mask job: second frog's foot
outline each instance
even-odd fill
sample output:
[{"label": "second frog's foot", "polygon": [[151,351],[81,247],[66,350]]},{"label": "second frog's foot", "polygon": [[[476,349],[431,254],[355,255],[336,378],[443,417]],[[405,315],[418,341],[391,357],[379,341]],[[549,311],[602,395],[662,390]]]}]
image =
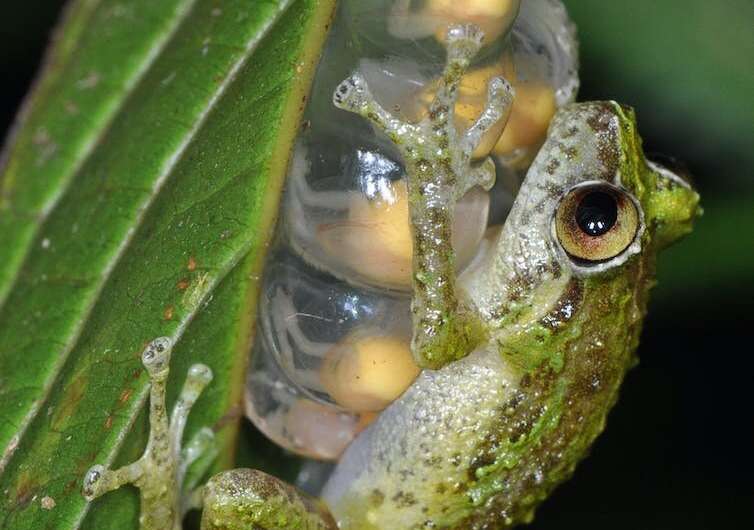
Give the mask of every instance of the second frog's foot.
[{"label": "second frog's foot", "polygon": [[189,370],[184,386],[169,418],[166,413],[165,394],[172,344],[170,338],[162,337],[151,342],[142,354],[142,362],[150,377],[149,439],[145,451],[139,460],[116,470],[110,470],[100,465],[93,466],[84,477],[83,494],[90,501],[125,484],[134,484],[140,491],[141,507],[140,524],[141,530],[180,529],[182,518],[189,509],[199,507],[201,500],[201,490],[185,491],[184,478],[189,467],[200,458],[208,464],[212,462],[209,454],[215,450],[213,431],[208,428],[202,429],[181,449],[181,441],[190,409],[213,376],[211,370],[203,364],[194,364]]}]

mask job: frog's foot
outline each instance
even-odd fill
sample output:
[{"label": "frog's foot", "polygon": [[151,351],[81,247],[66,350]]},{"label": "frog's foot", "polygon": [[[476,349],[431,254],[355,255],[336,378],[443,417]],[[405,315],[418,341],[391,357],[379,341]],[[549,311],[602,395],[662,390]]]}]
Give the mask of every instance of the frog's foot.
[{"label": "frog's foot", "polygon": [[387,134],[400,151],[406,166],[414,255],[414,294],[412,306],[414,323],[413,354],[420,367],[438,368],[471,352],[485,335],[481,322],[475,311],[459,301],[455,286],[454,255],[451,244],[452,218],[455,202],[475,185],[489,190],[495,182],[495,168],[491,158],[472,166],[472,154],[479,145],[484,134],[498,121],[508,114],[514,95],[512,87],[503,78],[494,78],[489,81],[487,104],[474,123],[462,134],[456,130],[454,114],[459,84],[471,61],[481,47],[483,38],[481,30],[472,24],[450,26],[446,37],[447,60],[438,89],[426,117],[417,123],[408,123],[392,115],[377,102],[363,76],[357,72],[340,84],[332,97],[337,107],[362,115]]},{"label": "frog's foot", "polygon": [[201,526],[202,530],[237,530],[255,528],[274,530],[290,529],[311,530],[337,530],[337,526],[324,503],[305,494],[276,478],[256,470],[248,469],[236,469],[218,474],[211,479],[204,488],[204,507]]},{"label": "frog's foot", "polygon": [[[485,107],[474,123],[459,137],[453,118],[453,112],[458,96],[458,86],[472,59],[480,49],[483,38],[483,32],[474,24],[450,26],[446,39],[447,59],[439,88],[430,106],[427,117],[415,124],[404,121],[390,113],[377,102],[362,74],[357,71],[338,85],[332,98],[336,107],[358,114],[368,119],[391,138],[408,162],[420,157],[429,164],[451,162],[453,175],[460,177],[455,186],[455,199],[459,198],[472,187],[478,185],[487,190],[493,186],[495,177],[494,164],[490,158],[472,167],[471,157],[485,133],[507,114],[513,102],[514,88],[502,77],[493,77],[488,84],[488,95]],[[426,146],[441,147],[439,151],[429,150]]]},{"label": "frog's foot", "polygon": [[[132,484],[140,488],[141,504],[140,522],[142,530],[165,529],[179,529],[183,515],[190,509],[196,507],[201,498],[200,493],[191,490],[182,495],[186,471],[197,459],[212,452],[215,446],[213,432],[207,428],[200,430],[182,450],[181,441],[189,412],[198,397],[212,378],[212,371],[203,364],[192,365],[169,421],[166,413],[165,400],[165,391],[172,345],[170,339],[164,337],[153,340],[142,353],[142,361],[149,374],[151,384],[149,417],[150,425],[149,439],[144,453],[139,460],[116,470],[109,470],[100,465],[93,466],[86,474],[83,485],[83,495],[90,501],[125,484]],[[211,458],[206,458],[207,465],[211,462]]]}]

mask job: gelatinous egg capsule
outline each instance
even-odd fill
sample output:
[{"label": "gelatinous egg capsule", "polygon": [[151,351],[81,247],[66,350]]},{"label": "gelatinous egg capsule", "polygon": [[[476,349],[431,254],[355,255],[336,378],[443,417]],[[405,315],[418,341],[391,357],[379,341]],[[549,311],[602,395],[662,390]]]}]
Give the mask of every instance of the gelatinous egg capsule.
[{"label": "gelatinous egg capsule", "polygon": [[347,7],[351,17],[362,30],[366,29],[368,34],[374,31],[364,27],[367,17],[374,16],[382,7],[386,23],[387,32],[395,38],[416,40],[433,37],[439,41],[444,41],[448,24],[473,23],[480,27],[484,32],[488,43],[494,41],[509,30],[518,12],[522,0],[426,0],[419,2],[411,0],[397,0],[390,2],[367,0],[349,0]]},{"label": "gelatinous egg capsule", "polygon": [[[494,76],[503,75],[516,88],[516,97],[508,119],[503,119],[490,131],[474,154],[477,159],[493,153],[503,165],[519,171],[526,168],[543,141],[550,121],[559,107],[574,100],[578,86],[578,64],[575,31],[561,3],[547,0],[508,1],[504,0],[399,0],[394,2],[353,0],[345,5],[353,31],[362,32],[372,51],[379,49],[385,53],[381,63],[373,57],[361,61],[360,67],[378,99],[389,108],[406,108],[405,116],[412,119],[423,116],[434,94],[440,72],[429,67],[436,64],[436,41],[443,35],[448,24],[463,22],[475,23],[485,31],[487,46],[475,61],[476,65],[465,75],[455,112],[457,124],[462,127],[469,125],[484,107],[487,83]],[[412,65],[411,58],[425,59],[426,64]],[[381,19],[385,20],[386,29],[381,29]]]},{"label": "gelatinous egg capsule", "polygon": [[269,260],[263,283],[257,334],[247,386],[246,405],[247,414],[260,430],[283,447],[306,456],[319,459],[335,459],[358,432],[374,418],[374,413],[380,411],[404,392],[420,372],[410,353],[409,297],[394,296],[353,286],[313,267],[281,245]]},{"label": "gelatinous egg capsule", "polygon": [[[377,150],[361,149],[342,154],[341,160],[345,161],[343,171],[350,174],[357,189],[329,188],[315,190],[316,183],[310,183],[311,163],[305,160],[306,153],[301,146],[296,149],[288,180],[284,219],[292,246],[311,263],[353,283],[408,291],[411,287],[413,251],[409,219],[407,187],[400,164]],[[476,187],[456,204],[453,238],[457,266],[460,271],[472,258],[486,227],[489,204],[488,194]]]},{"label": "gelatinous egg capsule", "polygon": [[515,73],[509,80],[516,90],[516,94],[507,124],[499,140],[492,151],[504,165],[520,170],[525,170],[544,141],[549,124],[557,109],[575,100],[579,85],[578,72],[578,49],[574,26],[571,22],[563,5],[559,2],[540,0],[527,0],[521,4],[520,12],[509,35]]},{"label": "gelatinous egg capsule", "polygon": [[[515,20],[500,57],[468,72],[462,81],[459,100],[455,108],[456,122],[461,127],[468,127],[484,108],[487,83],[492,76],[503,76],[512,84],[516,92],[512,108],[508,116],[489,132],[474,154],[477,159],[492,154],[497,156],[502,164],[518,170],[526,168],[543,142],[550,122],[558,107],[574,101],[578,87],[577,66],[577,54],[574,31],[562,6],[556,3],[532,0],[521,3],[519,16]],[[436,81],[432,81],[419,98],[425,107],[420,114],[426,113],[426,108],[434,95]],[[460,11],[465,4],[474,2],[449,2],[439,0],[426,3],[428,10],[430,5],[451,3]],[[480,5],[488,6],[487,2],[479,1]],[[507,3],[489,2],[494,5]],[[517,4],[514,11],[519,11]]]},{"label": "gelatinous egg capsule", "polygon": [[312,459],[335,460],[355,436],[410,385],[419,372],[410,352],[411,321],[410,298],[413,253],[405,173],[399,154],[390,141],[359,116],[334,109],[331,97],[336,86],[354,70],[359,70],[382,106],[411,122],[425,116],[445,61],[443,36],[449,23],[477,23],[487,34],[485,45],[462,81],[454,116],[459,130],[468,126],[483,109],[489,79],[501,75],[512,82],[517,92],[508,121],[491,131],[473,157],[480,159],[490,154],[496,159],[498,184],[489,192],[474,188],[458,202],[453,227],[453,242],[458,270],[473,274],[475,264],[484,257],[493,225],[503,222],[519,178],[539,146],[556,108],[573,100],[578,85],[575,36],[563,6],[558,0],[421,0],[343,0],[333,24],[307,102],[303,124],[290,163],[274,251],[268,254],[246,395],[246,414],[263,433],[283,447]]}]

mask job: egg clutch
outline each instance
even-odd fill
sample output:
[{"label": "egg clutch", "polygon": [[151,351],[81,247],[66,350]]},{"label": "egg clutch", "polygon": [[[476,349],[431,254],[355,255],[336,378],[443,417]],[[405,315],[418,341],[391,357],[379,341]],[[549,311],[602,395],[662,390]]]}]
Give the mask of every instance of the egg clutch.
[{"label": "egg clutch", "polygon": [[332,108],[332,91],[351,71],[361,71],[376,99],[385,107],[410,123],[426,117],[440,84],[445,58],[444,40],[449,25],[470,22],[479,26],[485,35],[484,46],[460,82],[453,114],[457,129],[466,130],[486,107],[489,80],[501,76],[513,86],[516,97],[506,115],[487,131],[472,156],[477,160],[493,157],[498,183],[490,192],[474,186],[455,206],[452,236],[456,270],[461,273],[497,234],[527,169],[545,138],[549,123],[558,108],[574,100],[578,86],[576,40],[563,6],[544,0],[402,1],[348,0],[341,6],[321,59],[291,161],[275,242],[265,267],[257,331],[246,391],[246,414],[262,432],[284,448],[309,458],[334,460],[373,419],[408,388],[420,371],[412,356],[410,311],[413,253],[405,169],[392,141],[358,116]]}]

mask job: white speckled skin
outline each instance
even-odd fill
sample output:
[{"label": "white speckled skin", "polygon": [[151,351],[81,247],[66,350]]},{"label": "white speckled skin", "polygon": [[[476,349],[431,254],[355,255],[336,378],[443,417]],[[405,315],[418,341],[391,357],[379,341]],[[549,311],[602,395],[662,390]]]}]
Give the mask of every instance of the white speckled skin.
[{"label": "white speckled skin", "polygon": [[[388,500],[367,515],[367,520],[379,521],[379,528],[404,528],[407,521],[420,521],[440,512],[446,506],[437,503],[436,487],[440,482],[447,487],[447,502],[453,503],[453,484],[465,481],[465,473],[474,455],[462,452],[464,447],[474,448],[494,418],[497,405],[510,399],[518,376],[505,366],[498,352],[489,350],[478,350],[467,357],[438,371],[426,370],[400,399],[381,414],[380,418],[352,443],[323,492],[323,497],[330,506],[337,507],[342,499],[360,495],[378,488],[386,498],[410,501],[412,496],[417,503],[396,511]],[[348,513],[338,514],[341,525],[347,528],[357,528]],[[458,460],[448,457],[457,450]],[[426,506],[436,513],[421,512]]]},{"label": "white speckled skin", "polygon": [[[597,268],[584,269],[567,259],[552,232],[552,219],[559,203],[566,192],[575,186],[590,182],[607,182],[620,186],[620,175],[615,166],[609,167],[601,153],[618,145],[620,141],[621,116],[601,103],[588,104],[574,104],[563,109],[553,119],[548,136],[529,170],[493,251],[462,277],[463,285],[479,310],[492,321],[514,297],[520,304],[527,304],[521,298],[535,292],[540,284],[552,279],[555,268],[567,276],[574,273],[594,273],[616,265],[613,261]],[[637,246],[629,253],[620,257],[623,261],[640,250],[640,237],[636,237]],[[589,122],[595,122],[604,121],[604,130],[595,132]],[[617,104],[612,104],[616,111],[620,109]]]}]

